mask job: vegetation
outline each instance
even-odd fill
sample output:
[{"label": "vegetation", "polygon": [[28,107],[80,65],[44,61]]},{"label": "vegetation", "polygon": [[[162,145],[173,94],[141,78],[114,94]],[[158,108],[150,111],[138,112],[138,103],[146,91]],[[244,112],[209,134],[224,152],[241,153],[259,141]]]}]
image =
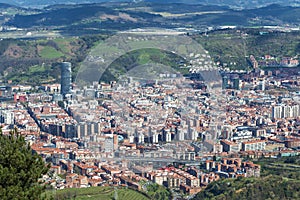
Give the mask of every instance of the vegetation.
[{"label": "vegetation", "polygon": [[[126,54],[122,56],[113,62],[105,72],[103,75],[101,80],[107,82],[118,79],[120,75],[125,74],[131,70],[140,66],[150,64],[159,64],[171,67],[175,70],[184,74],[188,73],[188,70],[179,68],[179,64],[182,59],[181,57],[175,54],[161,50],[157,49],[145,49],[141,48],[143,49],[133,51]],[[144,77],[146,74],[135,74],[135,76]],[[149,73],[153,72],[155,71],[151,69]],[[160,70],[164,73],[164,68]],[[137,69],[135,69],[136,71],[140,71]],[[143,70],[142,73],[146,73]],[[156,73],[158,73],[157,71],[156,69]]]},{"label": "vegetation", "polygon": [[[253,55],[257,58],[261,57],[265,55],[271,55],[280,58],[287,56],[294,57],[300,54],[300,32],[289,32],[291,33],[275,31],[271,32],[263,29],[241,29],[239,30],[226,30],[214,31],[204,34],[197,36],[193,36],[210,54],[215,62],[219,62],[224,65],[229,67],[232,69],[246,69],[250,67],[249,56]],[[266,31],[266,33],[261,35],[260,33]]]},{"label": "vegetation", "polygon": [[50,46],[45,46],[47,47],[43,47],[40,51],[39,54],[42,58],[51,59],[59,58],[63,56],[64,54],[61,52]]},{"label": "vegetation", "polygon": [[[36,84],[45,83],[58,82],[60,77],[60,72],[58,62],[67,61],[73,63],[73,77],[75,77],[82,61],[84,60],[92,48],[108,37],[107,35],[89,35],[89,36],[48,39],[30,40],[4,40],[0,41],[0,71],[5,80],[12,80],[19,83]],[[249,55],[253,55],[257,58],[267,54],[280,58],[287,56],[293,57],[300,54],[300,32],[267,32],[261,36],[260,32],[267,31],[263,29],[242,29],[238,30],[222,30],[209,32],[205,34],[191,36],[202,45],[209,53],[214,61],[234,69],[250,69]],[[189,73],[186,68],[180,68],[183,59],[177,55],[157,49],[143,49],[130,52],[122,56],[113,62],[103,75],[102,80],[107,81],[116,80],[122,73],[123,75],[137,66],[152,63],[158,63],[162,65],[169,66],[183,74]],[[111,50],[107,49],[108,53]]]},{"label": "vegetation", "polygon": [[261,178],[249,178],[227,179],[219,181],[212,183],[203,191],[198,194],[194,199],[216,199],[220,200],[225,199],[255,199],[259,200],[272,199],[300,199],[300,180],[299,182],[300,174],[300,156],[296,156],[294,157],[270,158],[262,158],[255,161],[256,163],[261,165]]},{"label": "vegetation", "polygon": [[53,191],[48,191],[43,195],[45,198],[57,200],[66,200],[70,199],[81,200],[97,200],[101,199],[110,200],[114,200],[116,196],[118,199],[127,200],[146,200],[150,199],[148,196],[140,192],[131,189],[125,188],[116,188],[103,186],[101,187],[97,187],[83,188],[79,189],[75,188],[61,190]]},{"label": "vegetation", "polygon": [[73,62],[73,71],[75,77],[80,62],[84,60],[90,49],[100,41],[107,37],[103,35],[96,35],[94,36],[85,36],[78,38],[71,38],[73,37],[65,38],[46,39],[32,40],[19,40],[9,39],[0,41],[0,71],[5,80],[11,80],[18,83],[32,84],[37,85],[43,83],[57,82],[60,77],[60,72],[58,62],[65,61]]},{"label": "vegetation", "polygon": [[[178,27],[188,27],[203,28],[203,26],[229,26],[227,25],[242,26],[283,25],[289,24],[294,25],[299,25],[300,21],[300,7],[294,7],[274,5],[270,5],[261,8],[251,9],[247,6],[247,9],[239,10],[235,10],[224,6],[220,6],[220,2],[215,1],[217,5],[201,5],[175,4],[141,2],[133,4],[93,4],[71,5],[61,5],[51,6],[44,10],[40,10],[32,14],[28,14],[24,15],[23,13],[10,16],[5,24],[6,25],[24,28],[42,28],[46,27],[52,30],[58,30],[65,35],[71,35],[88,34],[93,32],[102,33],[107,31],[112,32],[136,28],[155,27],[171,28]],[[238,3],[239,7],[243,7],[242,3]],[[258,2],[260,8],[262,6],[261,2]]]},{"label": "vegetation", "polygon": [[40,156],[32,153],[30,146],[26,144],[24,137],[18,134],[17,129],[11,131],[10,135],[3,135],[1,131],[0,136],[0,200],[18,200],[23,199],[34,200],[39,199],[44,189],[39,180],[43,174],[46,174],[49,168],[44,162]]},{"label": "vegetation", "polygon": [[275,175],[288,179],[300,180],[300,156],[294,156],[296,157],[292,157],[274,158],[263,158],[258,160],[257,163],[261,165],[262,168],[261,171],[262,176]]},{"label": "vegetation", "polygon": [[65,200],[71,199],[80,200],[96,200],[100,199],[111,200],[117,199],[128,200],[144,200],[151,199],[164,200],[168,200],[172,198],[171,192],[166,188],[157,184],[150,183],[152,184],[145,184],[146,190],[145,192],[138,191],[130,188],[105,186],[85,188],[73,188],[61,190],[51,190],[47,191],[42,195],[44,199]]},{"label": "vegetation", "polygon": [[153,198],[151,199],[163,200],[167,200],[172,199],[172,193],[166,188],[160,185],[156,184],[149,184],[147,187],[147,194],[151,196]]},{"label": "vegetation", "polygon": [[291,199],[300,199],[300,191],[299,187],[300,185],[300,181],[296,180],[287,180],[277,176],[268,176],[261,178],[256,178],[241,179],[243,178],[235,179],[227,179],[211,183],[204,191],[196,195],[195,200],[202,200],[206,199],[215,200],[224,200],[229,199],[233,200],[248,199],[262,200],[271,199],[280,199],[284,200]]}]

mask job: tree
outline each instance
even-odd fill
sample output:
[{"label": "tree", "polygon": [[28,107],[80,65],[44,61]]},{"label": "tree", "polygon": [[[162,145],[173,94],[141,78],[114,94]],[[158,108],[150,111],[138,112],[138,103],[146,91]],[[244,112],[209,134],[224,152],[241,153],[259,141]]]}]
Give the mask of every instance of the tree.
[{"label": "tree", "polygon": [[44,188],[39,181],[42,175],[47,173],[49,169],[49,166],[47,166],[40,156],[34,153],[23,137],[19,134],[17,129],[12,130],[9,135],[4,135],[0,128],[0,200],[35,200],[40,199],[41,195],[44,190]]}]

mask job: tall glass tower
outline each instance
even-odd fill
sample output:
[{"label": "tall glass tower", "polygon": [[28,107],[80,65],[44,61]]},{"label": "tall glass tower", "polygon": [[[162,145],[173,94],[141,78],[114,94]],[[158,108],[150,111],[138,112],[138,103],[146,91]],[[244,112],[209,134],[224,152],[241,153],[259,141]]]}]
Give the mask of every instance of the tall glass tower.
[{"label": "tall glass tower", "polygon": [[71,89],[72,85],[71,86],[72,80],[72,76],[71,63],[69,62],[62,62],[61,65],[61,94],[65,96],[66,94],[70,94],[71,93]]},{"label": "tall glass tower", "polygon": [[222,89],[227,89],[228,87],[228,77],[226,76],[225,75],[222,79]]},{"label": "tall glass tower", "polygon": [[233,78],[233,89],[238,90],[240,89],[240,79],[238,77],[234,77],[236,78]]}]

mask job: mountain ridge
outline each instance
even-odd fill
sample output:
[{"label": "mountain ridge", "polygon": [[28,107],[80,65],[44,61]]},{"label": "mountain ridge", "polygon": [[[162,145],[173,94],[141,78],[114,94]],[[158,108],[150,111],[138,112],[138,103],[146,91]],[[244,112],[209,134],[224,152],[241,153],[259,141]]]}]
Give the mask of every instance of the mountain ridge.
[{"label": "mountain ridge", "polygon": [[[300,6],[300,1],[298,0],[275,0],[271,1],[267,0],[246,0],[242,1],[238,0],[186,0],[166,0],[164,1],[163,1],[164,4],[173,3],[195,4],[214,5],[227,6],[240,9],[251,8],[263,7],[272,4],[278,4],[288,6]],[[117,2],[146,2],[161,3],[163,2],[161,0],[87,0],[83,1],[79,0],[74,0],[60,1],[62,2],[55,0],[28,0],[24,1],[20,0],[12,0],[14,1],[10,1],[10,4],[19,6],[24,7],[37,7],[41,8],[46,6],[58,4],[73,4],[94,3]],[[0,0],[0,3],[7,3],[7,0]]]},{"label": "mountain ridge", "polygon": [[5,25],[21,28],[34,28],[38,27],[42,28],[46,27],[65,32],[65,29],[72,33],[76,30],[90,30],[92,29],[117,31],[138,28],[155,27],[166,28],[191,27],[198,28],[212,26],[267,26],[271,25],[278,26],[284,26],[287,24],[295,26],[300,24],[300,7],[282,6],[274,4],[261,8],[240,10],[236,10],[223,6],[199,5],[175,4],[142,3],[136,4],[128,3],[120,4],[97,3],[93,4],[59,5],[48,6],[44,9],[32,14],[21,14],[11,15],[10,20],[6,20]]}]

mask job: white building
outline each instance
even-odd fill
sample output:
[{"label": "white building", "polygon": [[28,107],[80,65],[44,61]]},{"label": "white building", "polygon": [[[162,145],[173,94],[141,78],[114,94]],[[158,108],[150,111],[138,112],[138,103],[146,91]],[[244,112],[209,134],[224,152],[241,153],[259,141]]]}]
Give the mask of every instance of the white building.
[{"label": "white building", "polygon": [[9,125],[13,125],[14,123],[14,113],[12,111],[6,110],[0,110],[0,123],[3,123]]}]

